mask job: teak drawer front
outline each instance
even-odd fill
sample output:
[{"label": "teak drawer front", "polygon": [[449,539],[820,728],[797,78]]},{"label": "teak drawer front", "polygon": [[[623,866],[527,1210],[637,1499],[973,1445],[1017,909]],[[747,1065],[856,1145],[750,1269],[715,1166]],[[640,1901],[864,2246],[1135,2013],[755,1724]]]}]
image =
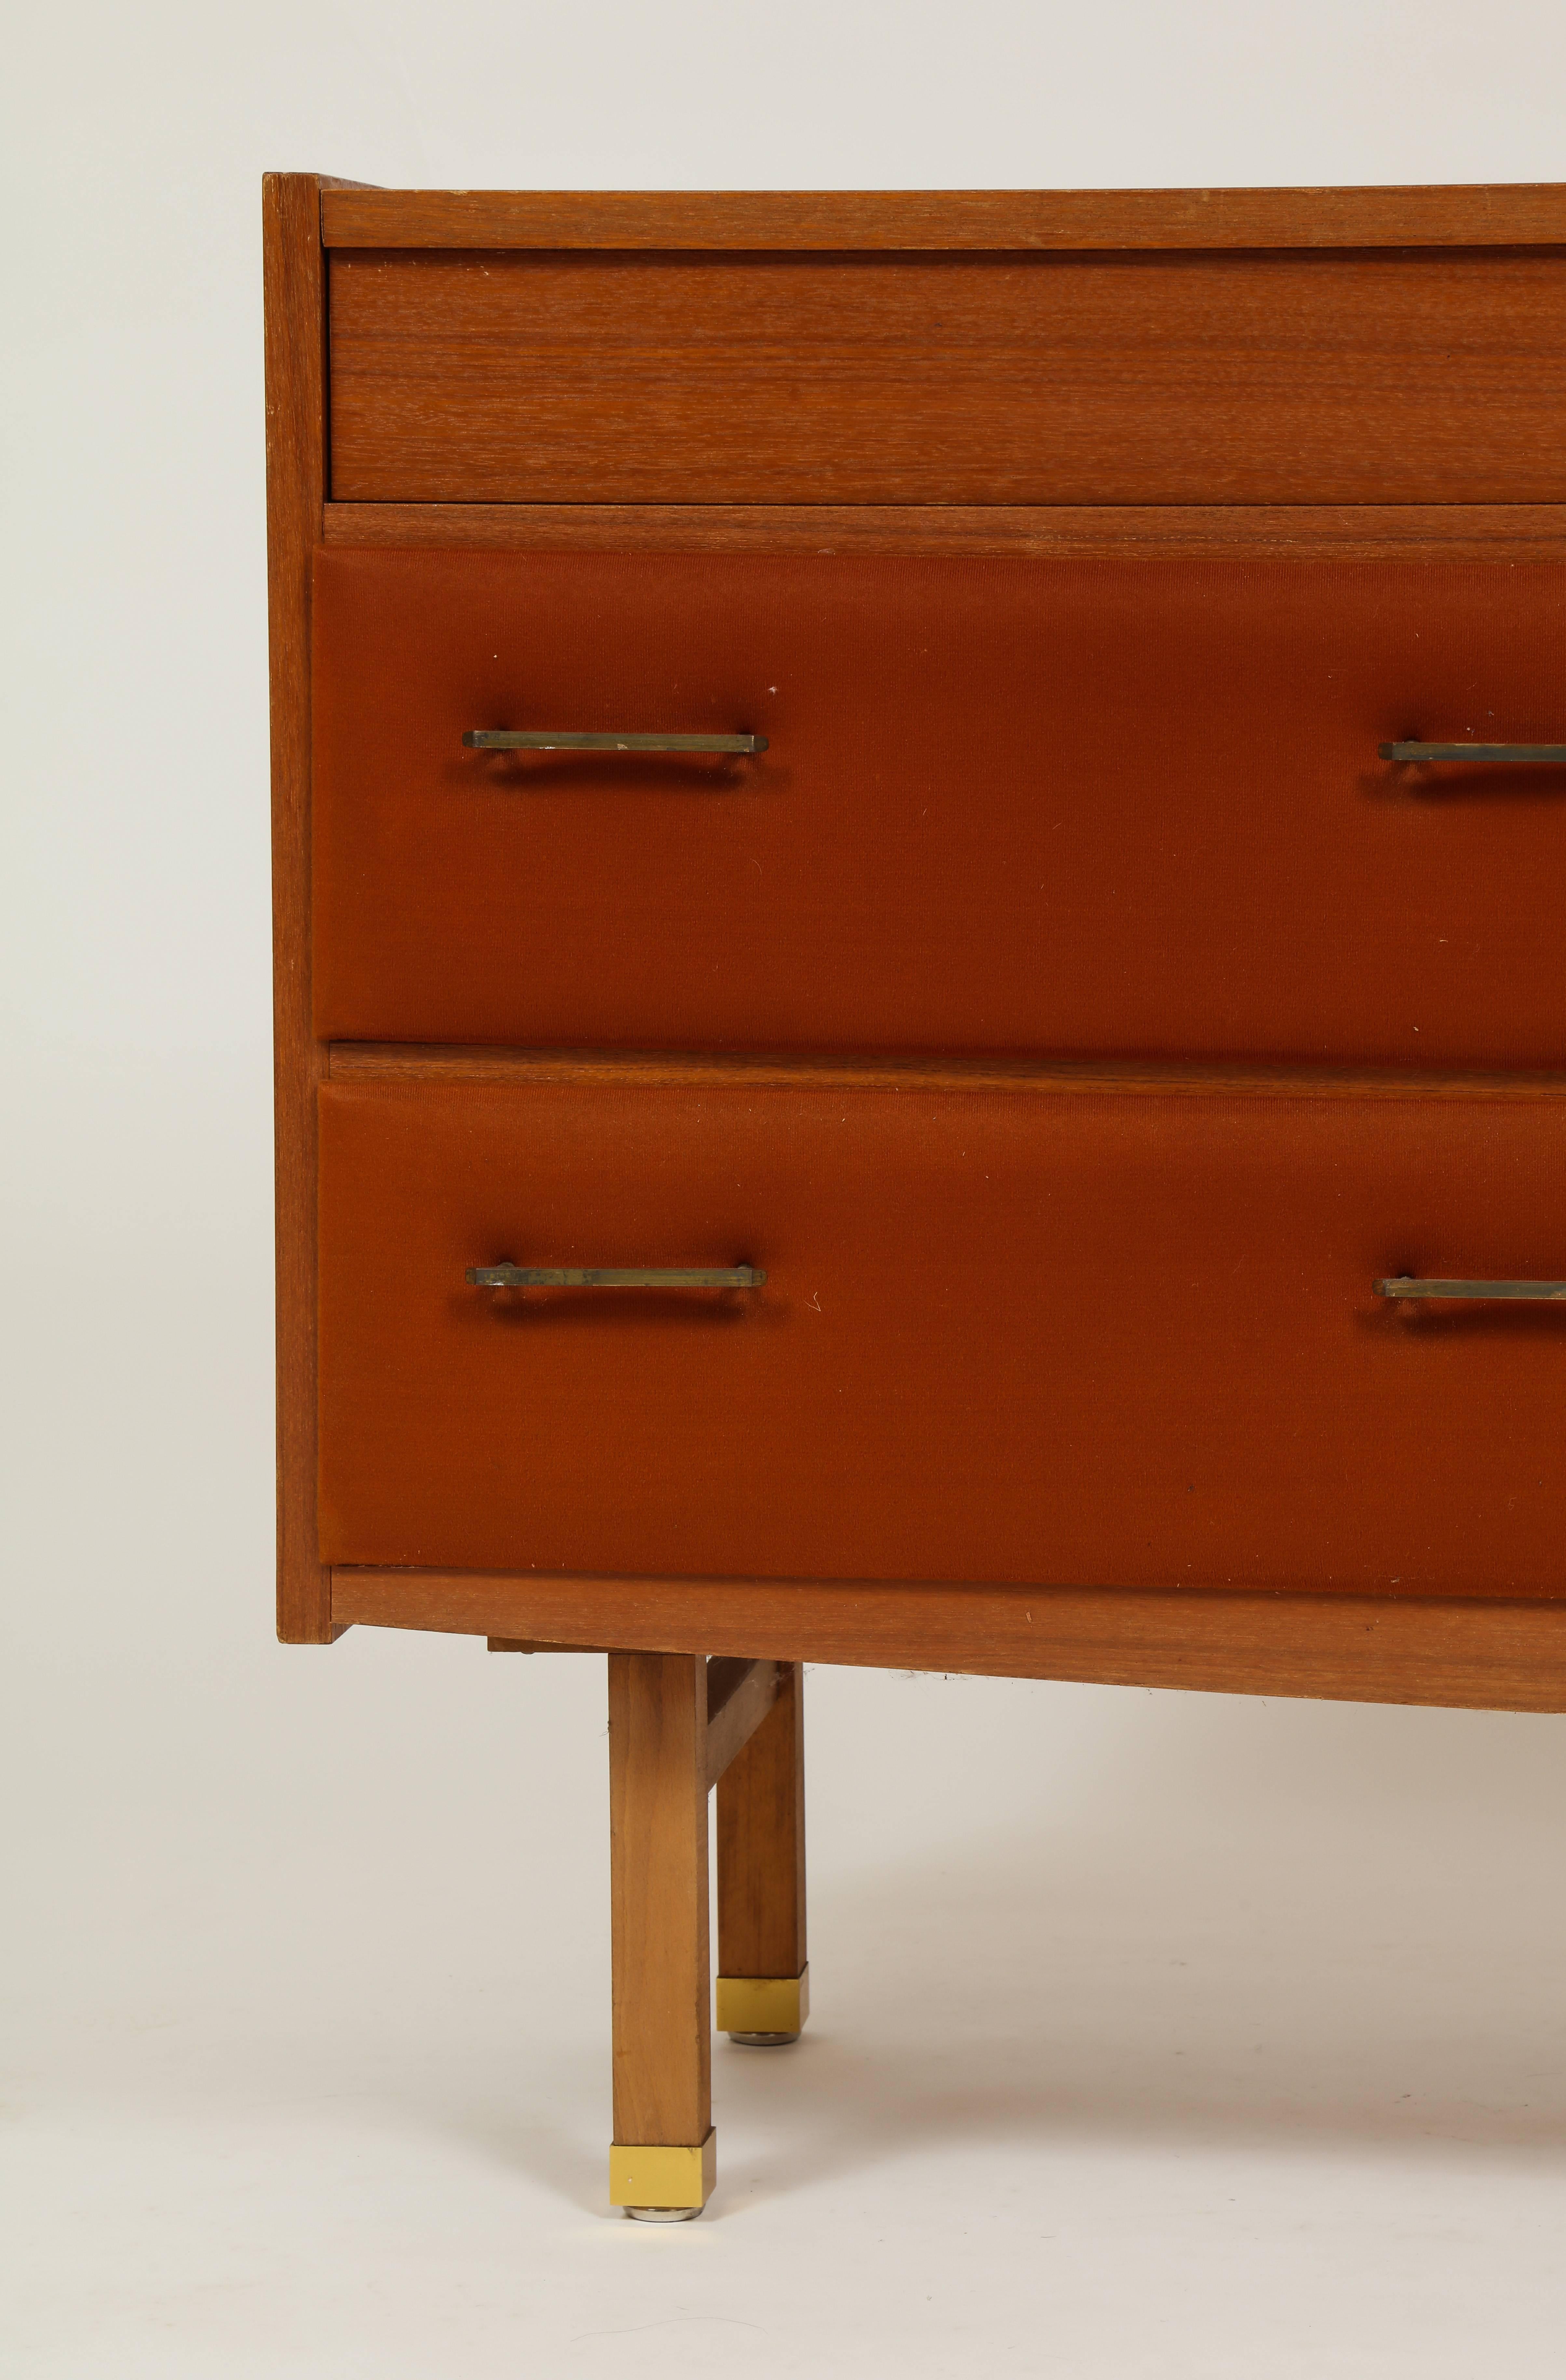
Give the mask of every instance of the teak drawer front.
[{"label": "teak drawer front", "polygon": [[[315,1006],[322,1038],[769,1050],[1019,1050],[1191,1056],[1241,1052],[1465,1067],[1551,1065],[1566,1052],[1566,991],[1557,893],[1566,876],[1566,770],[1548,767],[1402,768],[1377,756],[1388,739],[1566,742],[1566,570],[1560,565],[575,556],[342,550],[317,557],[315,624]],[[467,730],[763,734],[769,748],[752,758],[466,750]]]},{"label": "teak drawer front", "polygon": [[[1401,1305],[1374,1294],[1378,1276],[1566,1278],[1566,1100],[1402,1091],[1401,1095],[757,1087],[716,1070],[707,1084],[328,1085],[322,1094],[321,1385],[322,1558],[329,1561],[617,1575],[980,1580],[1128,1586],[1225,1585],[1533,1596],[1563,1589],[1565,1305]],[[506,1260],[520,1266],[760,1267],[760,1289],[485,1290],[465,1273]]]},{"label": "teak drawer front", "polygon": [[336,252],[330,258],[331,492],[339,502],[1110,504],[1553,503],[1566,500],[1566,260],[1559,250],[983,255]]}]

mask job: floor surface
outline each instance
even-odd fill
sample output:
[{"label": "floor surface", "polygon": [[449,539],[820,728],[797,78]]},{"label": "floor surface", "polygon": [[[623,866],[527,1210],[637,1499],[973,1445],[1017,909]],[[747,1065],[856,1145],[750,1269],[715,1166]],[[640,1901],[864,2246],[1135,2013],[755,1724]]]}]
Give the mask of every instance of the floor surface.
[{"label": "floor surface", "polygon": [[78,1831],[68,1872],[46,1824],[24,1849],[8,1897],[23,1952],[4,2129],[5,2369],[30,2375],[327,2375],[1060,2374],[1081,2380],[1363,2374],[1558,2380],[1566,2292],[1566,2051],[1558,1849],[1560,1724],[815,1670],[809,1677],[813,2017],[795,2052],[715,2052],[720,2190],[700,2223],[653,2230],[609,2212],[602,1663],[359,1634],[330,1652],[274,1658],[276,1815],[201,1784],[152,1810],[134,1791]]}]

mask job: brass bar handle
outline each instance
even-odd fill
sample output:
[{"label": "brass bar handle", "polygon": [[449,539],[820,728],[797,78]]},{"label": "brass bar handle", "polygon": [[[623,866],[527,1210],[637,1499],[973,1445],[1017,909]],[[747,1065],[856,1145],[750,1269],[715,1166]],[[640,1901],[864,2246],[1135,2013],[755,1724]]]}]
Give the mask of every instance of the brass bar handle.
[{"label": "brass bar handle", "polygon": [[654,1289],[759,1288],[768,1280],[764,1269],[748,1265],[716,1268],[569,1268],[527,1267],[504,1263],[467,1269],[465,1278],[469,1285],[494,1288],[559,1287],[600,1289],[650,1288]]},{"label": "brass bar handle", "polygon": [[1493,744],[1402,741],[1383,743],[1378,747],[1380,759],[1407,763],[1465,761],[1494,765],[1566,765],[1566,744]]},{"label": "brass bar handle", "polygon": [[673,735],[496,729],[466,731],[461,738],[465,747],[478,750],[585,751],[624,753],[715,753],[757,754],[768,749],[768,737],[753,735]]},{"label": "brass bar handle", "polygon": [[1494,1300],[1566,1303],[1566,1281],[1525,1280],[1464,1280],[1403,1277],[1376,1279],[1373,1286],[1378,1296],[1395,1299]]}]

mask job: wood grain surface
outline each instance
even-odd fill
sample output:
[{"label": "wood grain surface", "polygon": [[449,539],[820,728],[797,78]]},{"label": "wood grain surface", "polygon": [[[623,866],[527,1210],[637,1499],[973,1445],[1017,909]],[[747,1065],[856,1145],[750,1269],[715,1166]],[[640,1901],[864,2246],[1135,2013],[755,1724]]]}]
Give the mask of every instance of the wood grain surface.
[{"label": "wood grain surface", "polygon": [[328,248],[936,250],[1463,246],[1566,243],[1566,185],[1548,184],[1145,190],[881,192],[577,192],[336,188],[322,194],[322,228]]},{"label": "wood grain surface", "polygon": [[332,258],[332,492],[335,501],[1031,504],[1553,504],[1565,500],[1566,259],[1548,251],[1445,250],[1316,254],[851,256],[340,251]]},{"label": "wood grain surface", "polygon": [[802,1667],[781,1664],[781,1690],[770,1711],[716,1787],[716,1833],[719,1973],[725,1976],[764,1978],[798,1976],[807,1965],[805,1822]]},{"label": "wood grain surface", "polygon": [[1251,1062],[1159,1063],[1136,1060],[1094,1061],[1034,1057],[787,1057],[580,1050],[548,1050],[337,1042],[329,1047],[328,1070],[333,1082],[579,1086],[615,1089],[737,1086],[755,1090],[856,1089],[1056,1092],[1202,1098],[1218,1095],[1365,1099],[1556,1101],[1566,1096],[1566,1075],[1560,1073],[1446,1073],[1376,1067],[1329,1068]]},{"label": "wood grain surface", "polygon": [[777,1700],[784,1672],[777,1662],[718,1658],[708,1664],[707,1780],[710,1790],[743,1750]]},{"label": "wood grain surface", "polygon": [[616,1641],[674,1652],[703,1651],[777,1659],[1358,1701],[1545,1711],[1566,1711],[1566,1601],[1514,1602],[1278,1593],[1037,1589],[972,1585],[577,1578],[528,1574],[339,1568],[333,1572],[333,1612],[340,1621],[559,1641]]},{"label": "wood grain surface", "polygon": [[278,1533],[278,1633],[285,1642],[331,1642],[328,1576],[318,1560],[316,1527],[316,1087],[325,1068],[310,1023],[310,565],[321,534],[326,464],[325,261],[319,236],[321,183],[310,175],[268,175],[262,181],[274,941],[274,1031]]},{"label": "wood grain surface", "polygon": [[1566,505],[1426,505],[1082,506],[613,504],[333,504],[324,507],[327,545],[498,549],[536,552],[1021,555],[1076,559],[1167,557],[1467,561],[1566,560]]},{"label": "wood grain surface", "polygon": [[706,1662],[698,1657],[618,1651],[608,1658],[609,1707],[614,2142],[628,2145],[698,2145],[710,2131],[710,1968],[709,1908]]}]

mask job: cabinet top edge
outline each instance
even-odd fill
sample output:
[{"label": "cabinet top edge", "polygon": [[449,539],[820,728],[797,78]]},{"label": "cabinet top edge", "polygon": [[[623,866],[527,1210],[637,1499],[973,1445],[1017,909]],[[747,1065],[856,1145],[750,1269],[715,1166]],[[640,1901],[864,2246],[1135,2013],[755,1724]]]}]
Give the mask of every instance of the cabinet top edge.
[{"label": "cabinet top edge", "polygon": [[1566,183],[1111,190],[702,192],[407,190],[328,183],[320,181],[322,236],[327,249],[977,251],[1566,246]]}]

